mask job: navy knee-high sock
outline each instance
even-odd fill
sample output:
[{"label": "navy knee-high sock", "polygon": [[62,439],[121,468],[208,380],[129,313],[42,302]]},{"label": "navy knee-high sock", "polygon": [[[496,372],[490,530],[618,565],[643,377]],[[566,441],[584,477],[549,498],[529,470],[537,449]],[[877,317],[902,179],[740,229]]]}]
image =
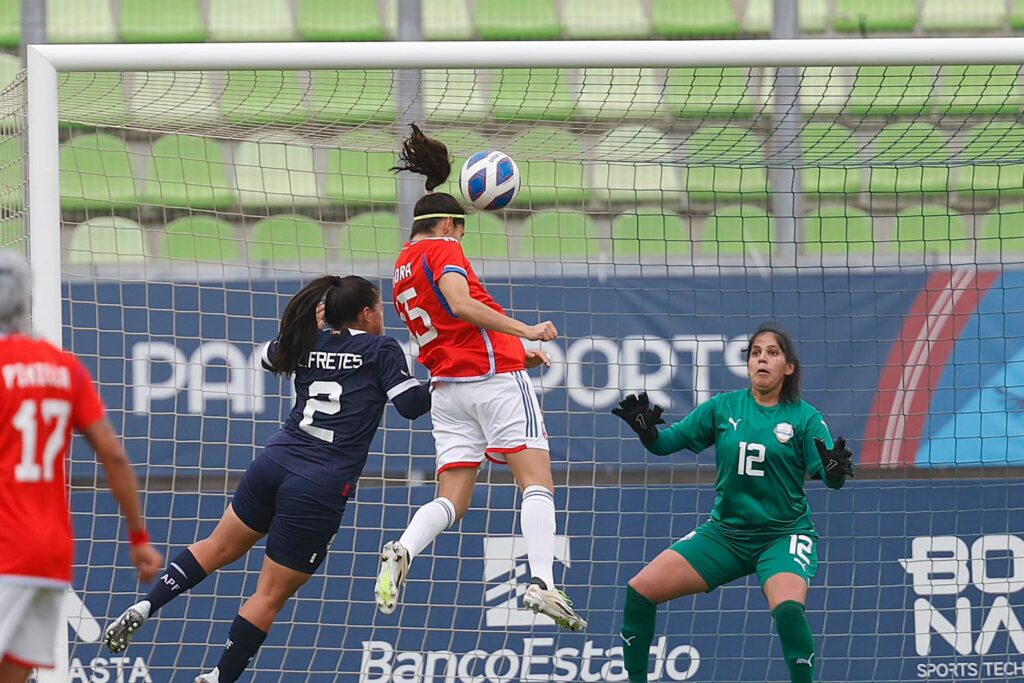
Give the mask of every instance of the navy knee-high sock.
[{"label": "navy knee-high sock", "polygon": [[207,574],[189,550],[185,549],[178,554],[168,565],[163,575],[160,576],[145,598],[151,604],[150,616],[172,599],[192,588],[206,578]]}]

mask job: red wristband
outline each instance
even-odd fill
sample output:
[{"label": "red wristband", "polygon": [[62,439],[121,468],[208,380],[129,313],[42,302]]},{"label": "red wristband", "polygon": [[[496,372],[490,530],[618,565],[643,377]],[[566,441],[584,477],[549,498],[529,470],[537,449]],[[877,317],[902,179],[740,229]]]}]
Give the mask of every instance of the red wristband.
[{"label": "red wristband", "polygon": [[145,529],[135,531],[131,531],[129,535],[130,545],[133,547],[149,544],[151,539],[148,533]]}]

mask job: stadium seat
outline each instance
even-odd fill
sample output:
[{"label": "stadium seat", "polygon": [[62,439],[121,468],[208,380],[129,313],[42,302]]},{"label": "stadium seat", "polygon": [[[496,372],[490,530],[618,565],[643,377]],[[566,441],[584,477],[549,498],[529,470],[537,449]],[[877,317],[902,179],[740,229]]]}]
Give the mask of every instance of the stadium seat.
[{"label": "stadium seat", "polygon": [[825,255],[846,254],[865,254],[870,255],[875,251],[872,216],[856,208],[841,206],[825,206],[803,219],[803,230],[802,247],[805,254],[821,254]]},{"label": "stadium seat", "polygon": [[545,259],[581,259],[596,256],[599,252],[596,236],[596,228],[589,216],[579,211],[542,211],[532,214],[524,223],[524,232],[521,249],[523,257]]},{"label": "stadium seat", "polygon": [[137,125],[158,128],[175,126],[212,124],[220,119],[219,107],[214,97],[208,74],[200,72],[136,72],[131,79],[129,106],[132,119]]},{"label": "stadium seat", "polygon": [[127,147],[123,141],[109,134],[90,134],[77,136],[62,144],[60,150],[60,176],[61,208],[68,210],[123,208],[134,206],[137,202],[134,174]]},{"label": "stadium seat", "polygon": [[481,72],[470,69],[458,69],[438,70],[428,69],[421,72],[421,81],[423,104],[427,121],[443,123],[458,122],[477,122],[482,120],[488,115],[488,106],[484,91],[479,79]]},{"label": "stadium seat", "polygon": [[402,246],[404,232],[397,214],[389,212],[366,212],[354,216],[347,221],[341,233],[341,241],[340,256],[343,261],[379,261],[391,265]]},{"label": "stadium seat", "polygon": [[24,198],[26,175],[26,159],[23,138],[19,136],[0,138],[0,208],[7,212],[20,210],[24,205]]},{"label": "stadium seat", "polygon": [[613,202],[671,204],[680,201],[682,187],[677,170],[673,164],[665,163],[673,160],[674,149],[660,130],[649,127],[620,127],[609,132],[597,143],[594,156],[601,161],[594,164],[593,173],[594,196]]},{"label": "stadium seat", "polygon": [[655,116],[661,105],[662,85],[654,69],[628,68],[590,68],[579,71],[582,77],[576,109],[576,116],[580,118],[619,121],[631,119],[648,120]]},{"label": "stadium seat", "polygon": [[81,223],[73,230],[67,250],[69,263],[77,264],[88,263],[121,263],[140,262],[144,260],[147,252],[143,231],[139,224],[127,218],[111,216],[100,216]]},{"label": "stadium seat", "polygon": [[1024,0],[1011,0],[1010,11],[1010,26],[1012,30],[1017,31],[1024,30]]},{"label": "stadium seat", "polygon": [[508,243],[504,224],[501,219],[489,213],[478,212],[465,216],[466,231],[461,243],[462,248],[466,256],[471,259],[485,258],[502,259],[508,259]]},{"label": "stadium seat", "polygon": [[863,171],[859,157],[860,146],[849,130],[835,123],[812,123],[806,125],[801,132],[802,151],[800,163],[807,165],[801,170],[802,191],[809,195],[833,195],[837,198],[860,192],[863,188]]},{"label": "stadium seat", "polygon": [[521,189],[515,203],[529,207],[550,205],[578,207],[590,197],[591,192],[585,185],[581,146],[577,138],[567,130],[551,127],[536,127],[514,139],[507,147],[508,152],[516,162],[521,174]]},{"label": "stadium seat", "polygon": [[309,117],[304,102],[306,88],[300,85],[295,71],[229,71],[221,100],[222,116],[229,122],[245,125],[288,125],[305,122]]},{"label": "stadium seat", "polygon": [[208,31],[210,40],[225,42],[258,42],[289,41],[294,38],[295,30],[288,0],[208,0]]},{"label": "stadium seat", "polygon": [[392,78],[394,72],[386,70],[346,70],[342,71],[312,71],[311,76],[310,112],[313,119],[325,123],[391,123],[397,119],[397,108],[393,95]]},{"label": "stadium seat", "polygon": [[1019,262],[1024,256],[1024,205],[1017,203],[1006,205],[1002,205],[982,218],[977,233],[978,252],[1001,255],[1014,254],[1013,262]]},{"label": "stadium seat", "polygon": [[376,41],[383,40],[387,37],[376,0],[300,0],[298,8],[298,32],[304,41]]},{"label": "stadium seat", "polygon": [[902,212],[896,216],[894,249],[900,254],[912,254],[923,253],[941,257],[968,251],[971,245],[967,237],[966,225],[962,217],[953,213],[946,205],[926,205]]},{"label": "stadium seat", "polygon": [[15,250],[23,255],[27,256],[28,244],[27,234],[25,230],[24,219],[23,215],[0,217],[0,247]]},{"label": "stadium seat", "polygon": [[911,32],[917,20],[917,0],[836,0],[833,25],[837,32],[863,33],[886,32]]},{"label": "stadium seat", "polygon": [[46,32],[49,43],[109,43],[117,41],[118,37],[109,0],[47,0],[46,9]]},{"label": "stadium seat", "polygon": [[206,29],[200,11],[198,0],[121,0],[121,29],[122,41],[130,43],[174,43],[203,42],[206,37]]},{"label": "stadium seat", "polygon": [[[832,120],[845,109],[849,95],[850,79],[839,67],[805,67],[801,72],[799,100],[803,114],[808,117],[825,116]],[[771,72],[766,70],[766,83],[772,88]]]},{"label": "stadium seat", "polygon": [[394,204],[397,200],[397,188],[396,175],[389,169],[398,163],[397,152],[400,142],[385,132],[370,130],[354,130],[339,137],[337,144],[328,151],[327,166],[328,173],[324,185],[324,195],[335,203],[360,206],[369,205]]},{"label": "stadium seat", "polygon": [[847,109],[850,114],[864,116],[906,116],[924,113],[931,109],[933,90],[937,80],[932,68],[925,66],[870,66],[858,68],[851,91]]},{"label": "stadium seat", "polygon": [[900,195],[930,193],[947,193],[951,188],[949,180],[948,154],[945,137],[929,124],[921,122],[902,122],[889,125],[878,132],[874,139],[868,188],[873,194]]},{"label": "stadium seat", "polygon": [[719,126],[703,126],[691,134],[684,146],[683,187],[691,201],[698,202],[734,201],[740,198],[763,199],[767,196],[768,186],[767,170],[764,164],[763,143],[749,128],[733,125]]},{"label": "stadium seat", "polygon": [[14,48],[18,47],[21,41],[22,5],[22,0],[0,0],[0,47],[7,48]]},{"label": "stadium seat", "polygon": [[183,207],[202,209],[224,209],[235,205],[236,194],[230,182],[228,167],[221,146],[214,139],[185,135],[166,135],[153,143],[146,176],[147,182],[142,196],[144,203],[158,206]]},{"label": "stadium seat", "polygon": [[636,211],[618,216],[612,221],[611,238],[612,263],[617,265],[635,263],[641,260],[657,259],[688,254],[690,250],[690,239],[689,232],[682,218],[675,214],[666,214],[661,207],[637,207]]},{"label": "stadium seat", "polygon": [[654,35],[662,38],[675,39],[708,38],[734,38],[739,30],[739,24],[731,0],[652,0],[651,17]]},{"label": "stadium seat", "polygon": [[235,156],[236,183],[239,191],[241,205],[245,207],[304,207],[316,205],[319,201],[315,174],[312,148],[301,142],[246,141],[239,144]]},{"label": "stadium seat", "polygon": [[650,33],[650,26],[640,0],[562,0],[562,21],[567,39],[613,39],[646,38]]},{"label": "stadium seat", "polygon": [[99,72],[85,72],[79,73],[63,72],[58,74],[59,94],[60,101],[59,114],[62,124],[77,127],[114,126],[125,125],[130,119],[123,86],[125,74],[121,73]]},{"label": "stadium seat", "polygon": [[954,186],[958,192],[997,197],[1024,197],[1024,126],[1016,122],[1004,121],[993,121],[975,127],[969,131],[962,151],[958,156],[958,161],[966,161],[970,163],[956,168]]},{"label": "stadium seat", "polygon": [[560,69],[537,68],[539,69],[502,69],[495,72],[493,78],[494,98],[492,117],[501,120],[544,120],[565,121],[572,117],[575,107],[575,101],[570,93],[565,72]]},{"label": "stadium seat", "polygon": [[475,16],[477,31],[480,37],[485,40],[542,40],[557,39],[563,35],[555,0],[521,0],[513,3],[506,0],[477,0]]},{"label": "stadium seat", "polygon": [[1005,0],[971,0],[967,2],[960,0],[925,0],[921,16],[922,27],[926,31],[968,33],[976,33],[1001,30],[1005,24],[1007,9]]},{"label": "stadium seat", "polygon": [[750,94],[750,70],[744,67],[704,67],[690,68],[669,68],[664,103],[667,111],[673,116],[684,118],[721,118],[750,117],[754,112],[754,102]]},{"label": "stadium seat", "polygon": [[0,88],[5,86],[13,80],[19,71],[23,68],[21,60],[18,56],[4,53],[0,53]]},{"label": "stadium seat", "polygon": [[326,261],[326,253],[323,231],[320,224],[312,218],[296,215],[276,215],[258,221],[254,226],[249,242],[248,254],[250,262],[274,263],[304,261]]},{"label": "stadium seat", "polygon": [[187,216],[175,220],[167,225],[164,236],[158,247],[158,254],[167,258],[194,261],[204,261],[217,263],[234,262],[239,260],[238,243],[229,224],[222,220],[207,216]]},{"label": "stadium seat", "polygon": [[969,66],[947,66],[942,68],[939,83],[939,89],[935,99],[937,108],[940,113],[956,115],[1009,114],[1021,112],[1024,99],[1021,95],[1020,82],[1017,65],[971,65]]},{"label": "stadium seat", "polygon": [[771,252],[774,239],[774,222],[764,208],[748,205],[733,205],[719,208],[705,222],[702,239],[699,241],[700,253],[709,256],[726,256],[759,255],[767,259]]},{"label": "stadium seat", "polygon": [[494,145],[484,136],[475,130],[459,128],[443,128],[432,135],[445,144],[452,159],[451,173],[448,181],[437,188],[436,191],[448,193],[457,198],[463,197],[459,186],[459,175],[462,167],[470,156],[477,152],[491,149]]},{"label": "stadium seat", "polygon": [[[773,0],[749,0],[742,24],[744,33],[757,34],[768,34],[772,32],[773,16]],[[799,7],[799,29],[805,33],[820,33],[826,30],[827,4],[826,0],[800,0]]]},{"label": "stadium seat", "polygon": [[422,0],[422,15],[423,37],[428,40],[467,40],[473,37],[474,27],[470,15],[466,0]]}]

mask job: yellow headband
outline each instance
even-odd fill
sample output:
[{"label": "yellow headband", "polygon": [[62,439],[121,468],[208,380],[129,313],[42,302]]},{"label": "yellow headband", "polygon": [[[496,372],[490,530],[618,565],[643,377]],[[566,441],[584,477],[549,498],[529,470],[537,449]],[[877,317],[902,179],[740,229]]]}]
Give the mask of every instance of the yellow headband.
[{"label": "yellow headband", "polygon": [[420,220],[435,218],[445,218],[447,217],[459,219],[464,219],[466,214],[440,213],[433,213],[413,217],[413,222]]}]

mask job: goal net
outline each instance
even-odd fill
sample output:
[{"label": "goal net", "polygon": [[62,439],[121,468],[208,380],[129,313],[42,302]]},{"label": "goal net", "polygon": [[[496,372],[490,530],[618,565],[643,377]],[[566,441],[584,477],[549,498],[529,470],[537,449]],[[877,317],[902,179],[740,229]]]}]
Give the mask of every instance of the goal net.
[{"label": "goal net", "polygon": [[[56,124],[47,109],[45,69],[26,109],[24,78],[0,94],[0,227],[3,243],[31,251],[37,280],[61,284],[59,299],[36,300],[36,316],[90,367],[141,478],[150,533],[169,556],[212,531],[245,468],[290,410],[291,387],[259,369],[257,346],[273,338],[286,300],[307,280],[325,272],[378,279],[388,302],[392,269],[423,184],[389,172],[411,121],[447,144],[453,158],[452,195],[463,160],[476,151],[500,148],[518,162],[524,187],[506,212],[470,214],[463,247],[491,293],[519,320],[554,320],[562,337],[544,346],[554,365],[534,375],[551,440],[558,503],[557,579],[591,625],[585,634],[567,634],[520,608],[528,571],[517,520],[518,495],[506,469],[484,466],[469,514],[414,563],[401,609],[392,617],[376,613],[372,591],[379,550],[435,492],[429,419],[408,423],[389,409],[325,567],[287,604],[251,669],[260,680],[393,682],[625,681],[618,631],[625,584],[649,559],[707,519],[714,497],[714,453],[654,457],[608,412],[624,394],[645,389],[673,421],[716,393],[744,387],[746,337],[765,319],[779,320],[797,340],[806,397],[854,446],[858,478],[838,492],[807,484],[820,539],[820,570],[807,600],[821,681],[1003,680],[1024,674],[1024,541],[1022,308],[1024,245],[1024,135],[1020,64],[992,64],[930,40],[943,65],[892,57],[890,65],[860,65],[848,54],[831,66],[791,43],[753,43],[747,64],[720,51],[689,63],[654,45],[647,65],[621,44],[578,48],[579,61],[520,68],[470,68],[467,56],[496,46],[464,44],[446,67],[427,44],[422,71],[410,61],[328,65],[327,46],[229,46],[250,62],[226,61],[219,46],[190,46],[189,61],[157,65],[144,47],[39,48],[34,59],[56,65],[59,96]],[[127,560],[126,532],[88,447],[76,443],[69,468],[78,552],[73,596],[69,596],[70,680],[162,681],[186,679],[216,665],[231,620],[256,584],[263,546],[162,609],[120,659],[97,650],[100,628],[141,594]],[[661,607],[651,680],[782,680],[787,675],[756,577]],[[407,347],[415,374],[425,379],[406,330],[387,305],[386,329]],[[71,72],[102,52],[103,70]]]}]

